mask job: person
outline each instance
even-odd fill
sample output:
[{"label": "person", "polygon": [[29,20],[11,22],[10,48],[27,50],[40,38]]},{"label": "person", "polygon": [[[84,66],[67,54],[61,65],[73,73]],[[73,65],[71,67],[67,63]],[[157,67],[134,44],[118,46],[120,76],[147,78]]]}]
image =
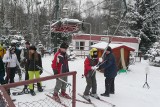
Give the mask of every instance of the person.
[{"label": "person", "polygon": [[105,54],[104,53],[103,62],[102,61],[99,67],[99,69],[103,69],[105,78],[105,91],[102,95],[101,93],[101,96],[109,97],[111,95],[109,94],[114,94],[115,92],[114,81],[117,74],[117,67],[115,58],[112,52],[112,50],[110,46],[108,46],[108,47]]},{"label": "person", "polygon": [[43,46],[41,49],[41,56],[44,57],[45,51]]},{"label": "person", "polygon": [[[29,79],[28,72],[28,63],[27,62],[29,58],[29,51],[30,43],[28,41],[25,43],[26,47],[25,48],[21,50],[20,59],[21,57],[21,63],[23,63],[25,68],[25,80],[28,80]],[[28,94],[29,92],[28,88],[27,90],[28,85],[24,85],[23,91],[21,92],[25,92],[23,93]]]},{"label": "person", "polygon": [[[15,43],[12,43],[11,46],[14,47],[15,47],[15,53],[19,62],[21,62],[21,61],[20,58],[21,60],[20,54],[21,56],[21,50],[19,49],[19,45]],[[21,70],[17,65],[16,70],[16,74],[17,72],[19,76],[19,80],[23,79],[22,78]]]},{"label": "person", "polygon": [[[17,57],[15,53],[15,47],[10,47],[8,51],[6,53],[3,58],[3,62],[6,63],[6,71],[7,75],[5,79],[5,82],[8,83],[14,83],[14,80],[16,69],[17,64],[21,70],[20,63],[18,61]],[[8,90],[8,94],[10,95],[10,90]]]},{"label": "person", "polygon": [[4,75],[5,77],[5,71],[4,64],[2,59],[4,55],[6,52],[4,48],[2,48],[4,47],[0,45],[0,83],[1,85],[5,84]]},{"label": "person", "polygon": [[[55,53],[54,58],[52,62],[52,67],[54,74],[55,75],[63,73],[69,72],[68,61],[67,53],[66,53],[68,46],[68,44],[64,42],[60,45],[60,46],[59,50]],[[70,97],[66,92],[66,86],[67,84],[60,80],[61,79],[67,82],[67,77],[62,77],[59,79],[56,79],[56,84],[54,90],[53,98],[57,101],[61,101],[60,100],[58,93],[61,87],[61,93],[60,95],[66,98],[70,98]]]},{"label": "person", "polygon": [[96,74],[95,70],[97,69],[96,66],[97,65],[99,60],[98,57],[98,53],[96,48],[92,48],[90,51],[89,55],[87,57],[84,62],[84,75],[86,79],[87,85],[85,89],[83,97],[88,100],[90,100],[89,95],[90,89],[92,88],[91,94],[90,94],[91,96],[96,98],[99,99],[99,96],[97,94],[97,85],[96,78]]},{"label": "person", "polygon": [[4,49],[3,45],[0,44],[0,56],[2,59],[5,54],[6,52],[6,49]]},{"label": "person", "polygon": [[[29,59],[27,61],[28,65],[28,68],[29,80],[35,79],[34,78],[35,75],[35,78],[40,78],[41,73],[42,75],[42,70],[38,68],[41,67],[42,69],[42,64],[41,55],[37,53],[36,48],[35,46],[30,46],[29,49]],[[34,96],[36,95],[34,91],[34,84],[29,84],[30,93],[33,97]],[[42,87],[42,83],[40,81],[38,84],[37,82],[37,87],[39,92],[42,92],[43,91]]]}]

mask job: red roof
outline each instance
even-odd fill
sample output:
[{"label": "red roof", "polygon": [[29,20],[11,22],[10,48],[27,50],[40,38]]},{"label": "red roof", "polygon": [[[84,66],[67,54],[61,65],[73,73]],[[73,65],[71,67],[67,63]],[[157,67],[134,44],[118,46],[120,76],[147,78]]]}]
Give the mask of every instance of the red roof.
[{"label": "red roof", "polygon": [[102,36],[104,38],[108,38],[109,36],[110,40],[112,37],[112,42],[126,42],[135,43],[139,43],[139,41],[140,41],[138,37],[130,37],[120,36],[116,36],[102,35],[92,35],[86,34],[80,35],[76,34],[73,36],[73,40],[92,40],[101,41]]}]

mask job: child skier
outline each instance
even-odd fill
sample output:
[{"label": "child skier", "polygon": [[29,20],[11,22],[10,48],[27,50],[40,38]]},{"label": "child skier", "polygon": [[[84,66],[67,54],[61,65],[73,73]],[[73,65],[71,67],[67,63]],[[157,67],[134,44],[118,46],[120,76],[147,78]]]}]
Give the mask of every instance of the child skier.
[{"label": "child skier", "polygon": [[92,90],[90,94],[91,96],[96,98],[99,99],[98,95],[97,94],[97,87],[96,78],[96,74],[95,70],[98,68],[94,65],[98,65],[97,64],[99,60],[98,57],[98,53],[96,48],[92,48],[90,51],[90,53],[87,57],[84,62],[84,74],[86,79],[87,85],[85,89],[83,97],[87,100],[90,100],[89,95],[90,90],[92,87]]},{"label": "child skier", "polygon": [[[54,74],[54,75],[64,73],[69,72],[68,61],[68,59],[66,51],[68,47],[68,44],[64,42],[60,45],[60,49],[55,53],[54,58],[52,62],[52,67]],[[54,92],[53,97],[56,101],[60,101],[60,99],[58,95],[59,90],[61,89],[61,96],[65,97],[66,98],[70,98],[70,97],[66,92],[66,86],[67,84],[62,81],[58,79],[56,79],[56,85],[54,89]],[[67,77],[63,77],[59,78],[67,82]]]}]

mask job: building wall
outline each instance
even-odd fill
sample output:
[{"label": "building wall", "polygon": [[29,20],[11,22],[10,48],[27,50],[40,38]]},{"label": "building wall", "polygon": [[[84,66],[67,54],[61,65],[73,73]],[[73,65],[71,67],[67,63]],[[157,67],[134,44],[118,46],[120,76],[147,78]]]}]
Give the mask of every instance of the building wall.
[{"label": "building wall", "polygon": [[[72,40],[73,48],[77,55],[83,54],[84,56],[84,54],[87,55],[89,54],[90,47],[89,46],[90,42],[89,40]],[[114,43],[122,43],[135,49],[135,52],[138,52],[139,48],[139,44],[138,43],[134,43],[122,42],[111,42]],[[80,50],[76,49],[76,45],[75,47],[76,43],[77,42],[84,42],[85,43],[84,50]],[[90,41],[93,42],[95,43],[98,42],[100,41]]]}]

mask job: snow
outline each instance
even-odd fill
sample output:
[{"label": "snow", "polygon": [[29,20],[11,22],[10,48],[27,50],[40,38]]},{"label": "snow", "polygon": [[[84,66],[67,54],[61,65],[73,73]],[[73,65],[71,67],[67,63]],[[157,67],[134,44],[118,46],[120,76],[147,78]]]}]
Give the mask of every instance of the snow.
[{"label": "snow", "polygon": [[[105,100],[114,104],[118,107],[159,107],[160,105],[159,98],[160,100],[160,83],[159,85],[160,77],[160,72],[158,67],[150,66],[149,65],[148,60],[143,60],[140,62],[136,62],[135,65],[132,65],[128,68],[131,70],[126,73],[122,73],[117,75],[115,79],[115,94],[111,94],[110,97],[100,97]],[[76,84],[77,82],[76,92],[79,93],[83,93],[84,90],[86,85],[86,82],[84,78],[82,78],[83,70],[84,72],[84,67],[83,62],[84,64],[84,59],[80,58],[78,58],[74,61],[69,61],[69,65],[70,71],[77,71],[77,77]],[[11,94],[11,97],[16,99],[18,100],[14,103],[23,102],[28,102],[35,101],[40,99],[44,99],[46,97],[45,94],[53,91],[55,84],[55,80],[49,80],[51,81],[46,81],[42,84],[46,86],[46,87],[44,92],[40,93],[35,89],[36,95],[34,97],[29,94],[20,96],[12,96]],[[43,63],[43,67],[45,70],[42,75],[42,77],[51,75],[53,73],[51,68],[51,64],[53,57],[54,56],[47,56],[43,58],[42,59]],[[97,94],[99,95],[105,91],[105,87],[104,85],[105,79],[102,73],[98,72],[96,73],[97,81]],[[95,99],[91,98],[92,102],[94,102],[97,106],[98,107],[112,107],[108,105]],[[145,76],[146,71],[144,70],[149,70],[146,72],[151,72],[148,75],[148,83],[150,87],[149,89],[147,88],[143,88],[143,86],[145,82]],[[79,107],[92,107],[92,105],[76,102],[76,106]],[[72,83],[72,79],[69,75],[68,82]],[[77,95],[77,99],[84,100],[79,96]],[[16,75],[15,80],[18,81],[17,77]]]},{"label": "snow", "polygon": [[[103,49],[104,50],[108,44],[107,42],[100,42],[91,46],[92,47],[99,49]],[[112,43],[108,45],[113,49],[118,47],[125,46],[130,48],[135,49],[135,48],[128,46],[124,44],[115,44]]]}]

